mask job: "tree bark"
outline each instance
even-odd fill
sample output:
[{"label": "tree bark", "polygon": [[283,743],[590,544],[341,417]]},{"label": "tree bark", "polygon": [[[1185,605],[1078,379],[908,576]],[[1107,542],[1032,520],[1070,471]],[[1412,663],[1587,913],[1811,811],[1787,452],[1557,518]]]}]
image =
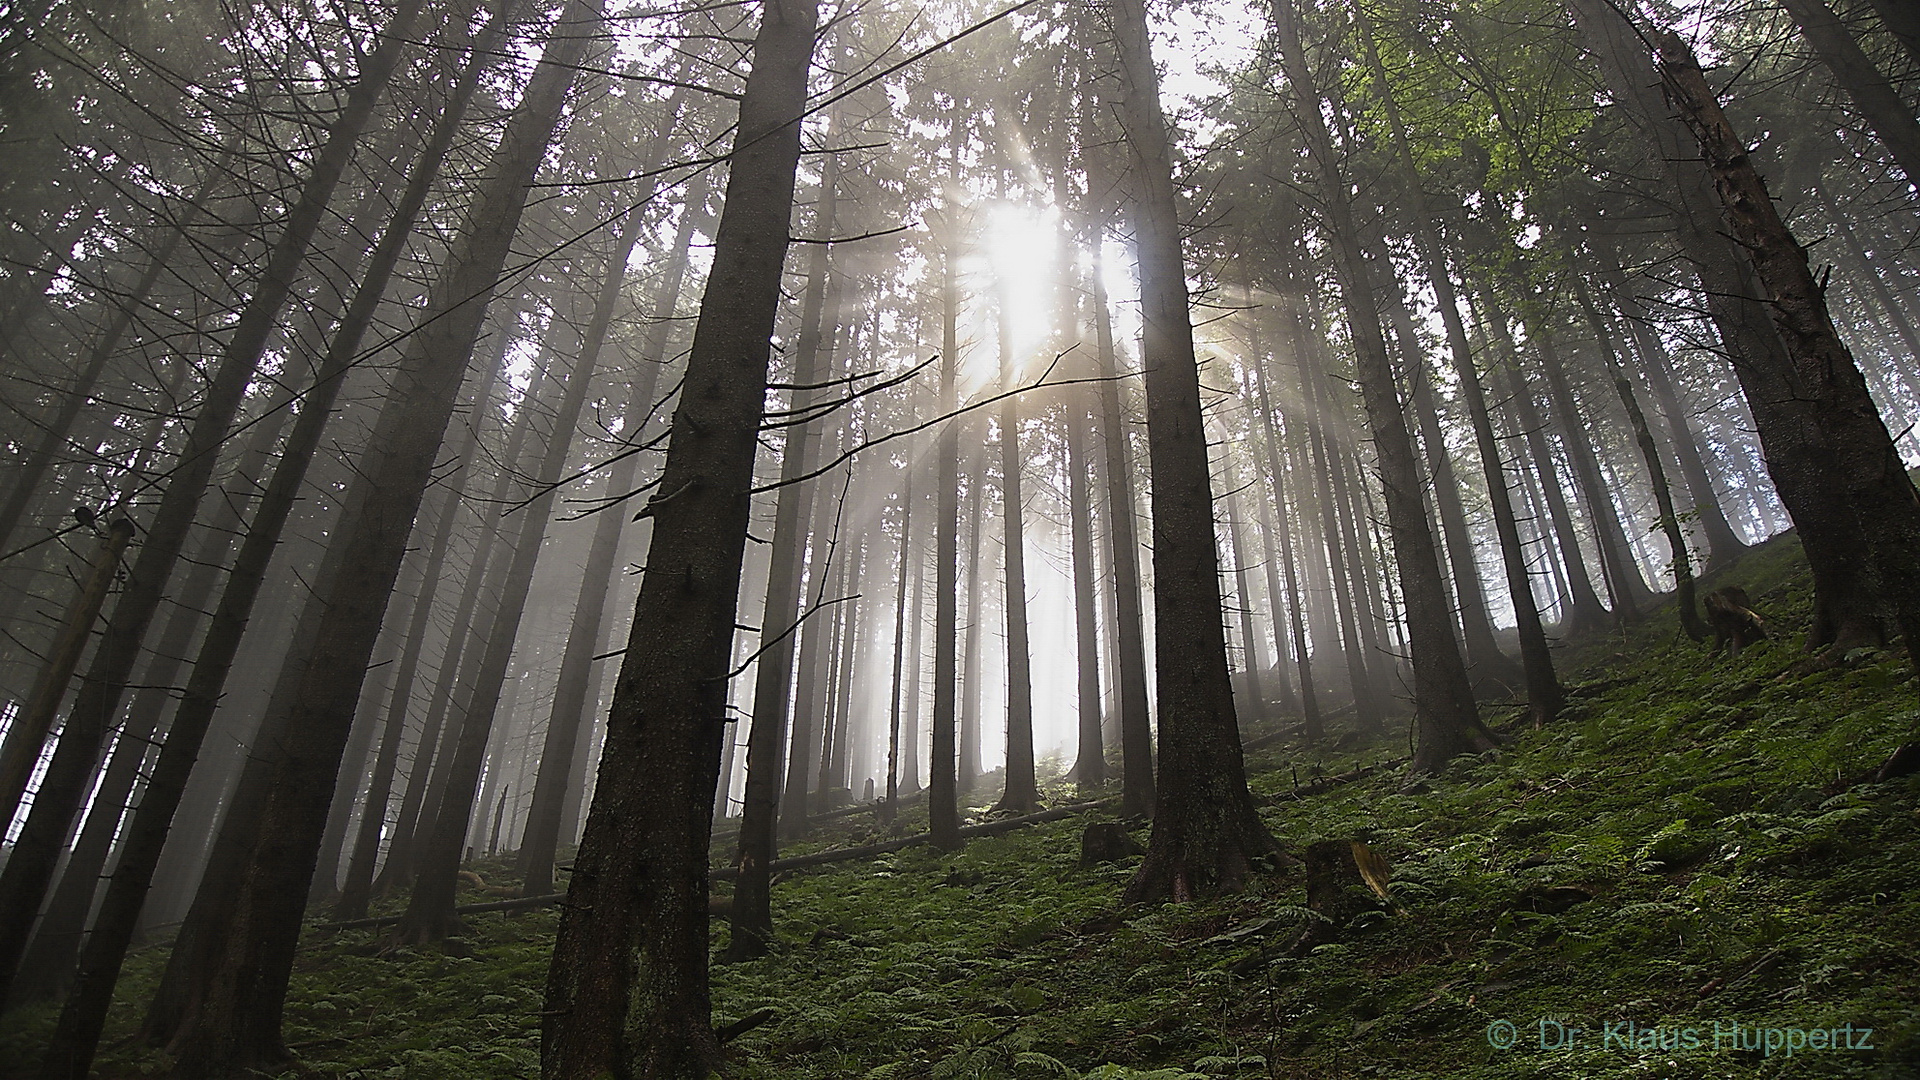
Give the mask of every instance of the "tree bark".
[{"label": "tree bark", "polygon": [[[1824,563],[1834,571],[1824,583],[1816,576],[1816,625],[1809,644],[1827,637],[1838,648],[1877,640],[1888,617],[1907,641],[1914,664],[1920,665],[1920,650],[1912,647],[1920,630],[1920,500],[1852,357],[1834,327],[1804,250],[1781,220],[1745,148],[1729,124],[1689,48],[1676,35],[1664,34],[1658,40],[1658,60],[1666,90],[1699,144],[1733,234],[1745,250],[1769,299],[1773,318],[1791,366],[1764,370],[1754,356],[1738,367],[1782,499],[1788,504],[1818,575]],[[1824,468],[1825,484],[1843,500],[1838,508],[1818,496],[1820,484],[1808,470]],[[1815,556],[1815,548],[1854,554],[1852,559]]]},{"label": "tree bark", "polygon": [[1151,816],[1154,805],[1153,735],[1150,718],[1140,586],[1131,448],[1120,401],[1119,372],[1097,233],[1091,272],[1096,342],[1102,380],[1099,384],[1102,439],[1105,468],[1109,559],[1112,568],[1115,623],[1117,706],[1122,755],[1122,817]]},{"label": "tree bark", "polygon": [[[1034,758],[1030,644],[1025,574],[1023,464],[1020,448],[1020,411],[1015,397],[1004,398],[997,411],[998,440],[1003,518],[1003,613],[1006,637],[1006,753],[1003,794],[993,809],[1021,815],[1037,812],[1039,805]],[[1016,385],[1009,324],[1010,284],[1002,274],[995,285],[998,296],[997,330],[1001,392],[1011,391]]]},{"label": "tree bark", "polygon": [[[541,1035],[544,1080],[584,1080],[605,1075],[653,1080],[704,1080],[720,1063],[720,1046],[711,1026],[707,970],[708,848],[724,715],[725,688],[774,324],[789,233],[802,124],[794,111],[805,98],[818,12],[814,0],[773,0],[765,6],[740,111],[726,199],[659,492],[644,509],[655,521],[648,563],[614,700],[596,791],[554,947]],[[628,1017],[636,993],[641,1007]]]},{"label": "tree bark", "polygon": [[1275,854],[1276,845],[1255,812],[1246,781],[1226,651],[1210,474],[1168,136],[1141,0],[1117,0],[1111,7],[1123,99],[1120,110],[1136,201],[1135,242],[1141,287],[1153,541],[1156,688],[1159,720],[1158,784],[1149,852],[1123,894],[1125,902],[1186,901],[1210,893],[1239,891],[1257,861]]}]

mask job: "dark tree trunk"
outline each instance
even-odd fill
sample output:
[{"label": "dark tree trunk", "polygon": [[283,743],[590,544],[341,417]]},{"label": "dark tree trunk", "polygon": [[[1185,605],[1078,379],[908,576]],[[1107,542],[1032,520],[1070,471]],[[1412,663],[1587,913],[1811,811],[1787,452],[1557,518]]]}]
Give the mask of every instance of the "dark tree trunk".
[{"label": "dark tree trunk", "polygon": [[900,553],[896,568],[897,575],[893,635],[891,684],[884,802],[879,815],[881,821],[890,823],[897,814],[899,789],[902,701],[904,686],[907,602],[910,560],[914,557],[911,532],[912,514],[912,471],[908,470],[900,497]]},{"label": "dark tree trunk", "polygon": [[89,791],[102,744],[114,720],[145,635],[204,496],[223,444],[290,294],[294,280],[360,136],[414,32],[423,0],[404,0],[377,46],[367,57],[341,114],[335,119],[273,247],[260,281],[227,339],[180,456],[94,657],[22,831],[0,878],[0,971],[10,980],[72,824]]},{"label": "dark tree trunk", "polygon": [[200,1009],[177,1038],[176,1075],[209,1078],[239,1076],[286,1060],[279,1024],[304,904],[331,794],[364,675],[420,503],[514,233],[574,77],[601,20],[593,0],[571,0],[502,137],[405,354],[360,472],[345,501],[347,511],[333,543],[339,569],[323,586],[326,604],[297,677],[298,692],[286,716],[282,754],[256,827],[258,837],[234,900],[230,929],[201,980]]},{"label": "dark tree trunk", "polygon": [[[952,418],[943,424],[937,435],[935,489],[935,629],[932,712],[930,722],[928,799],[930,831],[937,845],[953,844],[959,827],[958,802],[963,783],[972,779],[962,771],[963,747],[958,745],[958,679],[957,636],[959,577],[958,550],[960,421]],[[958,296],[955,278],[956,238],[945,229],[936,238],[941,244],[941,354],[938,408],[944,416],[958,408]],[[977,623],[977,611],[969,607],[969,620]],[[969,658],[969,685],[973,677]]]},{"label": "dark tree trunk", "polygon": [[[1020,411],[1015,397],[1006,397],[997,410],[998,441],[1002,502],[1003,611],[1006,637],[1006,753],[1003,794],[994,809],[1022,815],[1039,811],[1034,755],[1029,628],[1027,608],[1024,537],[1023,464],[1020,449]],[[997,285],[999,304],[997,327],[1001,392],[1011,391],[1016,384],[1008,318],[1010,285],[1003,275]]]},{"label": "dark tree trunk", "polygon": [[813,0],[775,0],[765,6],[740,113],[725,203],[660,489],[645,511],[655,519],[648,563],[616,692],[597,787],[554,948],[543,1023],[542,1074],[547,1080],[582,1080],[607,1075],[657,1080],[704,1080],[720,1063],[720,1046],[711,1026],[707,970],[711,805],[726,718],[723,706],[770,351],[790,226],[801,125],[794,107],[804,100],[818,14]]},{"label": "dark tree trunk", "polygon": [[1153,736],[1150,719],[1142,613],[1131,449],[1120,401],[1118,362],[1113,341],[1111,315],[1096,244],[1091,274],[1096,342],[1102,380],[1099,385],[1107,503],[1108,547],[1114,586],[1116,684],[1122,756],[1122,817],[1151,816],[1154,804]]},{"label": "dark tree trunk", "polygon": [[[1788,504],[1816,570],[1816,624],[1810,643],[1829,635],[1837,649],[1876,638],[1864,636],[1890,616],[1920,666],[1920,650],[1912,647],[1920,630],[1920,500],[1852,357],[1837,334],[1803,248],[1781,220],[1745,148],[1726,119],[1687,45],[1668,33],[1659,39],[1659,61],[1665,88],[1697,140],[1735,238],[1745,248],[1766,294],[1791,367],[1762,369],[1757,357],[1738,367],[1781,498]],[[1840,508],[1821,498],[1819,481],[1806,470],[1823,466],[1826,487],[1839,489]],[[1833,557],[1829,552],[1865,555],[1859,561]],[[1822,575],[1823,564],[1840,572]]]},{"label": "dark tree trunk", "polygon": [[1325,128],[1290,0],[1274,0],[1274,19],[1290,82],[1302,105],[1296,112],[1306,132],[1309,152],[1316,162],[1336,255],[1335,266],[1349,318],[1359,381],[1378,458],[1401,591],[1404,600],[1413,671],[1416,742],[1412,767],[1415,772],[1437,772],[1459,754],[1491,748],[1492,743],[1479,720],[1466,670],[1453,636],[1449,607],[1423,499],[1411,437],[1402,412],[1376,310],[1371,283],[1346,194],[1348,188]]},{"label": "dark tree trunk", "polygon": [[1123,99],[1121,113],[1136,198],[1135,232],[1141,292],[1153,535],[1156,685],[1159,721],[1158,783],[1149,851],[1123,895],[1127,903],[1186,900],[1241,888],[1255,861],[1275,853],[1275,843],[1257,816],[1246,782],[1226,652],[1210,474],[1169,145],[1142,2],[1119,0],[1112,7]]},{"label": "dark tree trunk", "polygon": [[[120,566],[121,559],[135,534],[131,520],[116,517],[102,533],[81,586],[62,618],[60,630],[41,667],[27,698],[15,716],[0,764],[0,815],[10,822],[16,814],[59,709]],[[23,935],[28,924],[18,927]]]}]

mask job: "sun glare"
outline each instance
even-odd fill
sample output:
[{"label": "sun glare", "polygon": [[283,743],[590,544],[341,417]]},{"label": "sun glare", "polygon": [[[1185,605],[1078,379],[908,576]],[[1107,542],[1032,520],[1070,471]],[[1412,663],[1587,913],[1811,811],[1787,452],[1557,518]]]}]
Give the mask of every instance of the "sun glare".
[{"label": "sun glare", "polygon": [[980,297],[987,322],[968,356],[969,378],[980,386],[995,384],[999,378],[998,321],[1004,304],[1010,343],[1009,367],[1015,380],[1031,377],[1050,357],[1046,347],[1052,332],[1057,299],[1058,211],[999,202],[987,209],[981,240],[982,256],[975,295]]}]

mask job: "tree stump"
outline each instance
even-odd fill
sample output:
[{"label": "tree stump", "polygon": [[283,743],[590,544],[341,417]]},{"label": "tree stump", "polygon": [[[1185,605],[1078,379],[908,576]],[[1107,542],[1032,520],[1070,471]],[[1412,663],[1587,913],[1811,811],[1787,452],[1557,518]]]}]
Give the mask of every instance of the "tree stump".
[{"label": "tree stump", "polygon": [[1121,824],[1116,822],[1099,822],[1089,825],[1083,830],[1079,866],[1085,868],[1103,864],[1121,862],[1130,857],[1142,854],[1144,849],[1134,841]]}]

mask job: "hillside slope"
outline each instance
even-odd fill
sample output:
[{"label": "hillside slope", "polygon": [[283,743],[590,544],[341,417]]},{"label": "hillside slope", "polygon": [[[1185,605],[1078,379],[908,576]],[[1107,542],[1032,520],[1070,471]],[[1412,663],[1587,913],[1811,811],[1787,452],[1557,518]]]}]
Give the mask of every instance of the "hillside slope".
[{"label": "hillside slope", "polygon": [[[1583,643],[1560,657],[1574,700],[1564,720],[1409,790],[1399,767],[1331,782],[1405,755],[1404,744],[1309,755],[1278,740],[1249,759],[1267,822],[1292,852],[1320,840],[1361,841],[1390,868],[1389,902],[1333,925],[1306,906],[1300,869],[1266,874],[1242,897],[1153,910],[1117,908],[1116,897],[1137,859],[1084,870],[1077,865],[1084,817],[972,842],[953,854],[922,847],[796,874],[775,890],[781,947],[768,959],[715,970],[716,1021],[773,1013],[730,1044],[743,1078],[972,1077],[1462,1077],[1489,1078],[1920,1077],[1920,776],[1855,783],[1920,729],[1920,712],[1903,657],[1866,653],[1818,670],[1795,647],[1809,597],[1791,539],[1757,551],[1712,586],[1739,581],[1773,622],[1777,640],[1731,661],[1677,637],[1669,612],[1624,636]],[[537,1076],[537,1021],[553,912],[474,916],[464,958],[421,951],[378,957],[378,929],[310,936],[288,1009],[290,1042],[319,1075],[421,1079]],[[43,1009],[13,1014],[0,1029],[0,1063],[29,1061],[53,1017]],[[162,957],[150,948],[131,965],[114,1031],[124,1037]],[[103,1056],[102,1076],[138,1076],[165,1063],[120,1041]],[[835,821],[816,847],[876,839],[862,814]],[[1309,925],[1327,943],[1295,947]]]}]

